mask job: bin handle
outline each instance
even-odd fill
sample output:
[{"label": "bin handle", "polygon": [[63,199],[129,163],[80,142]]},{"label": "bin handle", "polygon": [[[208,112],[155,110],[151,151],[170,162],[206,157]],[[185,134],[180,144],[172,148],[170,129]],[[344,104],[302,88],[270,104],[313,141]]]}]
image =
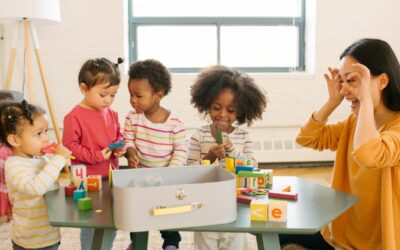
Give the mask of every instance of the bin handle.
[{"label": "bin handle", "polygon": [[194,203],[187,204],[185,205],[172,207],[160,206],[153,208],[153,216],[173,215],[174,214],[189,213],[193,211],[193,210],[202,208],[204,206],[202,203],[196,202],[192,202]]}]

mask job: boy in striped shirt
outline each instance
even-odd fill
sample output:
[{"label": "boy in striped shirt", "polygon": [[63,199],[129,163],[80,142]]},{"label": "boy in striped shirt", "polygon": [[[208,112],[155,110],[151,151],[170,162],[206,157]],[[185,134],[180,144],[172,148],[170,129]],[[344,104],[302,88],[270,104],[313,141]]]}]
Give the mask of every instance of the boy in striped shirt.
[{"label": "boy in striped shirt", "polygon": [[[126,154],[128,161],[128,165],[132,168],[149,168],[158,167],[181,166],[185,165],[187,154],[187,144],[186,129],[183,122],[176,114],[160,105],[161,99],[169,93],[171,89],[171,77],[167,68],[158,61],[150,59],[151,60],[138,61],[130,66],[128,87],[130,95],[130,102],[134,110],[128,113],[126,117],[123,136],[126,144]],[[160,231],[164,241],[162,248],[167,250],[178,249],[181,238],[179,232],[165,231]],[[131,239],[135,238],[135,234],[131,233]]]}]

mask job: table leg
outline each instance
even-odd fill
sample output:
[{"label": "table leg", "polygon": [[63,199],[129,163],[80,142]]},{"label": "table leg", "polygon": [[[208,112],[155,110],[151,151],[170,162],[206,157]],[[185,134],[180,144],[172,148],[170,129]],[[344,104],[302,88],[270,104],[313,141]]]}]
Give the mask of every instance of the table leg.
[{"label": "table leg", "polygon": [[108,250],[112,248],[112,232],[116,230],[112,229],[95,229],[94,235],[93,237],[92,250],[100,250],[98,249],[104,250]]},{"label": "table leg", "polygon": [[138,232],[134,234],[133,245],[133,249],[147,249],[148,237],[148,232]]},{"label": "table leg", "polygon": [[278,233],[258,233],[254,235],[256,235],[257,245],[259,250],[263,249],[266,250],[266,249],[271,250],[280,250],[279,236]]}]

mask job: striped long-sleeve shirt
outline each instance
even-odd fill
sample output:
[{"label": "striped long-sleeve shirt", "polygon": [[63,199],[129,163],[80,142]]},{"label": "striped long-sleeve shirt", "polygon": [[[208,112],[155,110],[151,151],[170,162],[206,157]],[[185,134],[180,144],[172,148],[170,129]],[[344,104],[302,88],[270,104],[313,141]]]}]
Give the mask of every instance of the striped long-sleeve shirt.
[{"label": "striped long-sleeve shirt", "polygon": [[12,228],[12,241],[18,245],[27,248],[41,248],[55,244],[60,241],[60,232],[58,228],[52,227],[49,223],[47,208],[43,195],[48,191],[56,189],[57,185],[56,181],[61,170],[67,162],[64,157],[56,155],[47,155],[39,158],[28,158],[16,156],[9,157],[5,163],[5,175],[9,193],[10,200],[13,205],[12,211],[13,215]]},{"label": "striped long-sleeve shirt", "polygon": [[143,113],[135,111],[130,111],[126,117],[123,136],[128,148],[129,147],[134,147],[137,152],[139,160],[139,167],[156,167],[179,166],[185,166],[187,154],[187,144],[186,129],[181,119],[179,118],[172,112],[164,123],[154,123],[148,120]]},{"label": "striped long-sleeve shirt", "polygon": [[[200,164],[202,159],[208,152],[211,147],[217,145],[217,141],[213,136],[211,132],[211,125],[205,125],[200,128],[195,130],[190,138],[187,165],[195,165]],[[228,139],[232,142],[233,146],[232,150],[227,151],[227,156],[235,158],[247,158],[252,160],[255,166],[256,162],[254,157],[252,140],[251,140],[249,135],[249,131],[238,127],[235,127],[233,131],[229,134],[224,134],[224,140]]]}]

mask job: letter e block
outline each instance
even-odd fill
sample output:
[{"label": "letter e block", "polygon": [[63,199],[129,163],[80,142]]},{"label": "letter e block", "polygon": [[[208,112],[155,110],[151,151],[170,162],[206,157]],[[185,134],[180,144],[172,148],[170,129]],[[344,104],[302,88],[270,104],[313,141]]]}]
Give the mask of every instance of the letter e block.
[{"label": "letter e block", "polygon": [[269,203],[268,220],[272,221],[285,222],[287,219],[287,201],[270,200]]}]

